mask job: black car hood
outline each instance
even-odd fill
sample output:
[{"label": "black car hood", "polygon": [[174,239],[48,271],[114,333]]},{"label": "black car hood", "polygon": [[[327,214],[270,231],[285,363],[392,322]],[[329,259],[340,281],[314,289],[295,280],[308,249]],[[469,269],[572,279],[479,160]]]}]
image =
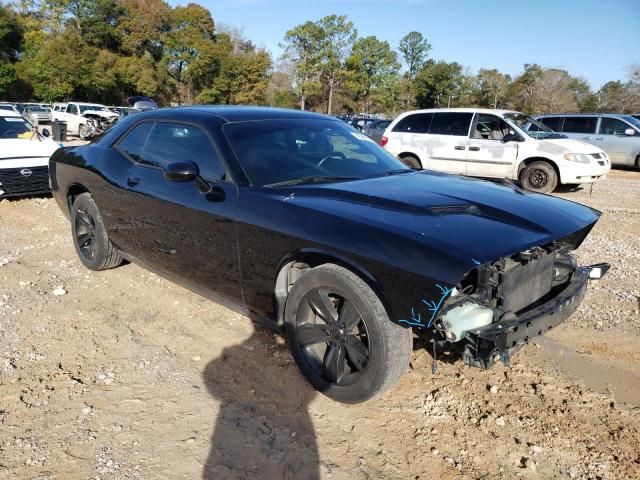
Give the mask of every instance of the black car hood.
[{"label": "black car hood", "polygon": [[[471,265],[482,263],[569,235],[594,224],[600,214],[591,208],[551,196],[522,191],[518,187],[445,174],[422,171],[413,173],[328,184],[292,187],[286,189],[290,205],[310,209],[360,223],[362,227],[388,231],[456,257]],[[581,237],[573,247],[578,247]]]}]

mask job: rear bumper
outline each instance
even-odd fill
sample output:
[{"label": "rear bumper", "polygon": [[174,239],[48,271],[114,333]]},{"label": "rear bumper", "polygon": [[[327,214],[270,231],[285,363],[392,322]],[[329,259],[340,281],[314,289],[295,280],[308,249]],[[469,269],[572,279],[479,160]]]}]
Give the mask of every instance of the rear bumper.
[{"label": "rear bumper", "polygon": [[463,356],[465,363],[487,369],[497,357],[506,362],[510,356],[531,340],[547,332],[564,321],[574,313],[584,298],[589,278],[589,267],[577,267],[572,279],[563,290],[547,302],[517,316],[512,314],[509,318],[468,333],[475,347],[467,346]]}]

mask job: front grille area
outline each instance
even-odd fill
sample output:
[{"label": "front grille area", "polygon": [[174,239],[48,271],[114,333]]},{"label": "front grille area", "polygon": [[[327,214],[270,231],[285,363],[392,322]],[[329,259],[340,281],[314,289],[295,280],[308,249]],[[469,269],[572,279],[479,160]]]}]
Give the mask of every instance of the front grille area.
[{"label": "front grille area", "polygon": [[[13,196],[50,192],[48,166],[42,166],[40,167],[22,168],[4,169],[0,169],[0,192],[3,191],[5,193],[0,193],[0,197]],[[31,171],[31,175],[25,175],[26,171]]]},{"label": "front grille area", "polygon": [[548,293],[551,289],[553,277],[554,254],[543,254],[524,263],[516,265],[501,274],[501,290],[500,295],[502,302],[502,306],[506,311],[510,311],[516,313],[539,299]]}]

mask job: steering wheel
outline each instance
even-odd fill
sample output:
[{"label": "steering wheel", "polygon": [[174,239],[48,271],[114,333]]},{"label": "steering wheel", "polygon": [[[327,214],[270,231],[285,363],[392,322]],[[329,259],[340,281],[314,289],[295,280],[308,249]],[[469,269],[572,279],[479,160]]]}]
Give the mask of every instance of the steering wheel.
[{"label": "steering wheel", "polygon": [[317,167],[322,167],[329,159],[334,158],[345,160],[346,158],[344,154],[340,152],[332,152],[332,153],[322,158],[317,165]]}]

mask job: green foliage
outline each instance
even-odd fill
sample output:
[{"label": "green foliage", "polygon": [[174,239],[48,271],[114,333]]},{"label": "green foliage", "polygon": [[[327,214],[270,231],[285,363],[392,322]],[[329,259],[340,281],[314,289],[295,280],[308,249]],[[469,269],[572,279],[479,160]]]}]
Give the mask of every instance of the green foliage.
[{"label": "green foliage", "polygon": [[347,85],[354,96],[357,102],[362,102],[362,111],[367,113],[370,109],[370,100],[372,96],[376,96],[385,104],[389,104],[389,97],[393,98],[396,91],[400,66],[397,59],[397,54],[391,48],[388,42],[379,40],[374,36],[357,39],[353,47],[351,55],[347,62],[347,65],[350,75]]},{"label": "green foliage", "polygon": [[427,60],[428,54],[432,47],[420,32],[412,31],[403,37],[400,42],[399,49],[408,68],[407,74],[410,78],[414,78],[418,71],[421,70]]},{"label": "green foliage", "polygon": [[420,71],[418,71],[413,83],[413,88],[415,93],[416,103],[419,108],[434,108],[452,106],[456,105],[459,96],[463,90],[465,78],[464,78],[462,66],[455,62],[449,63],[443,61],[435,62],[432,60],[428,60]]}]

